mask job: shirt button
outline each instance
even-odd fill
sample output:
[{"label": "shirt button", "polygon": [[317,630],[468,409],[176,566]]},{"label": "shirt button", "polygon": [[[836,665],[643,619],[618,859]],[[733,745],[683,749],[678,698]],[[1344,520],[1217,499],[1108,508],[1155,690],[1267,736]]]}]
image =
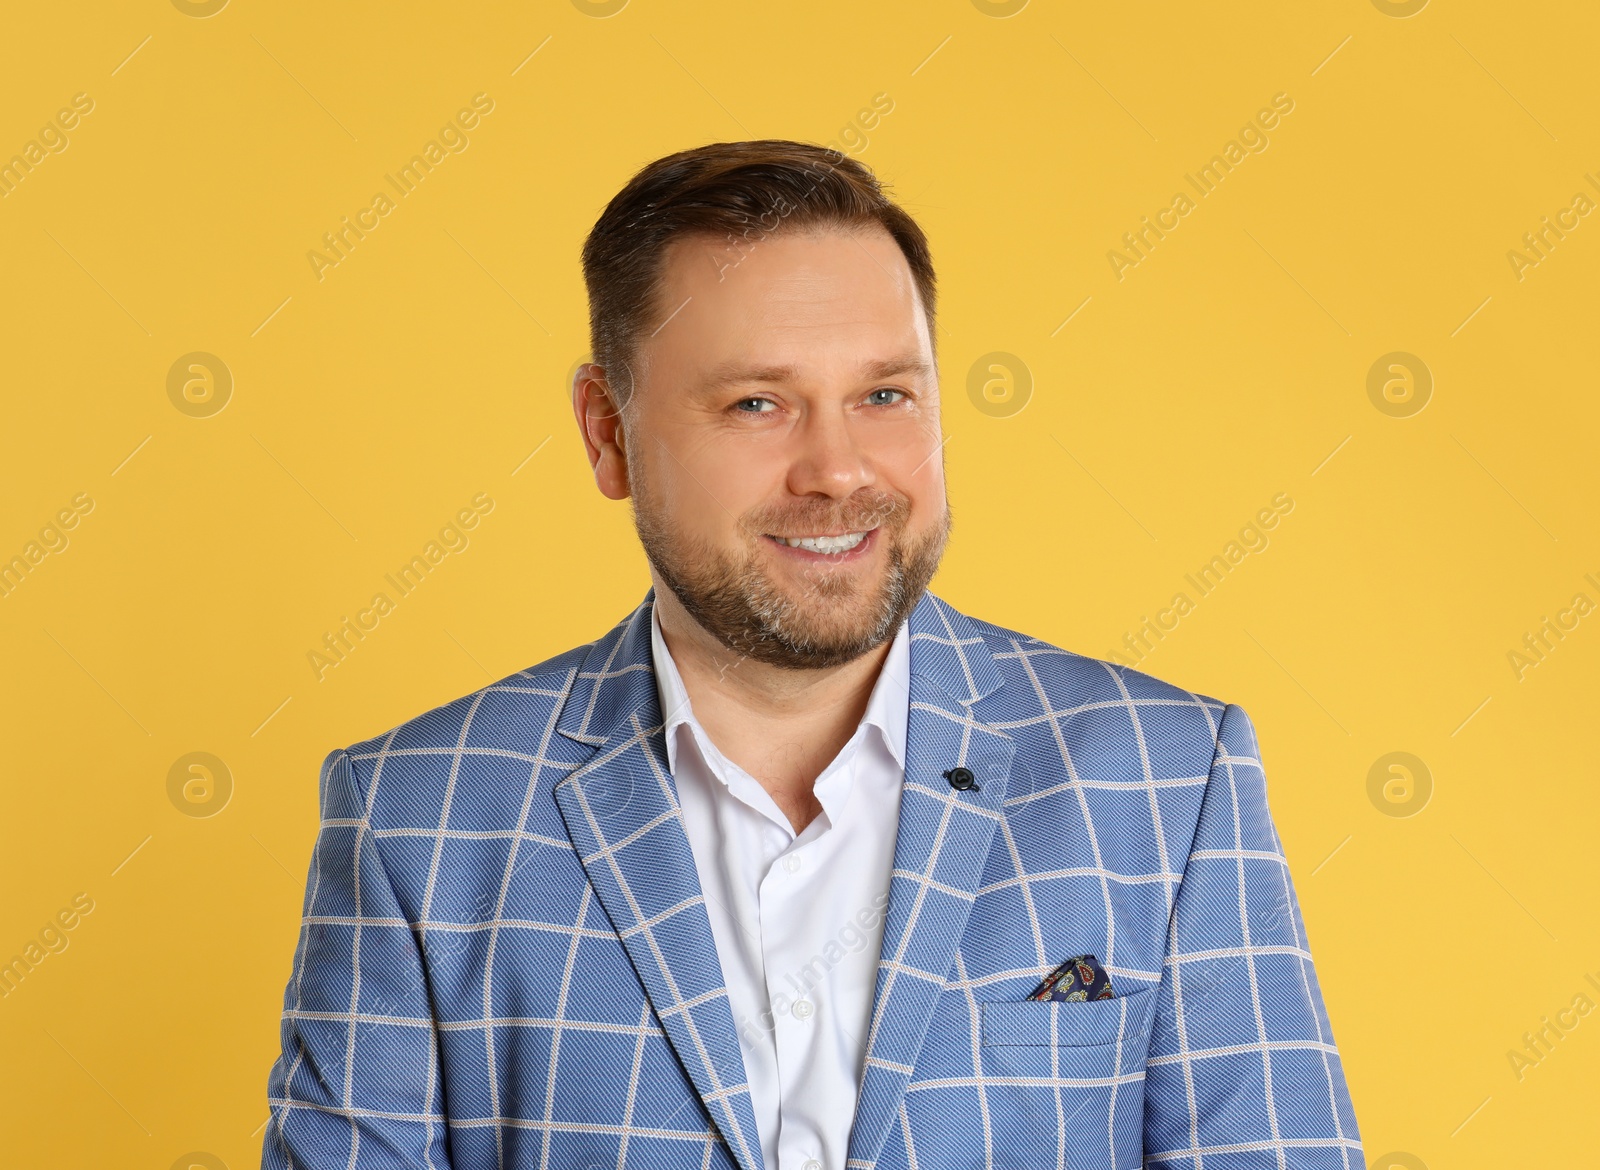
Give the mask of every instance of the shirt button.
[{"label": "shirt button", "polygon": [[[797,872],[802,868],[803,862],[802,858],[796,854],[788,854],[783,859],[783,867],[787,872],[792,874]],[[820,1164],[814,1167],[808,1162],[801,1170],[821,1170]]]},{"label": "shirt button", "polygon": [[816,1159],[809,1159],[803,1163],[802,1170],[823,1170],[822,1163]]},{"label": "shirt button", "polygon": [[814,1011],[814,1006],[809,1000],[801,999],[795,1002],[792,1006],[791,1011],[794,1017],[802,1021],[810,1018]]}]

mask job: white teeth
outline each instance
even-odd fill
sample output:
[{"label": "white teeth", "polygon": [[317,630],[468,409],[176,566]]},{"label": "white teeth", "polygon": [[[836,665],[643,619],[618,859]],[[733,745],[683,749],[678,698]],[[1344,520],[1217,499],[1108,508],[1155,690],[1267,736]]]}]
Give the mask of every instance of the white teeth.
[{"label": "white teeth", "polygon": [[856,547],[864,540],[867,533],[858,532],[834,536],[828,536],[793,538],[775,538],[788,546],[826,554],[834,554],[850,551]]}]

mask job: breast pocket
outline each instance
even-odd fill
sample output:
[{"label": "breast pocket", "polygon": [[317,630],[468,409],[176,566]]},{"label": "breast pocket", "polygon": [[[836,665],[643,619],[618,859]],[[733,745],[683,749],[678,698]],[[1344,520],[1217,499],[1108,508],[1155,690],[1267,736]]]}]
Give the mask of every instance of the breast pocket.
[{"label": "breast pocket", "polygon": [[1146,989],[1110,999],[1085,1002],[989,1002],[981,1005],[979,1054],[993,1135],[995,1167],[1073,1166],[1074,1170],[1122,1170],[1142,1163],[1143,1077],[1155,1000],[1154,991]]}]

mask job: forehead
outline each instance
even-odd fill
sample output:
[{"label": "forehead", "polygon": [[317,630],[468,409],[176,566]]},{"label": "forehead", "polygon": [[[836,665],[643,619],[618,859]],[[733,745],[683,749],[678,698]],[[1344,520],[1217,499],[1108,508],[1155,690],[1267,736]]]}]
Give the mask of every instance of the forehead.
[{"label": "forehead", "polygon": [[657,294],[656,323],[640,343],[654,366],[706,368],[758,353],[770,360],[804,365],[849,354],[852,361],[908,351],[932,354],[927,324],[914,278],[902,252],[886,230],[873,224],[856,228],[795,229],[764,236],[755,232],[736,243],[725,237],[697,234],[676,239],[666,253]]}]

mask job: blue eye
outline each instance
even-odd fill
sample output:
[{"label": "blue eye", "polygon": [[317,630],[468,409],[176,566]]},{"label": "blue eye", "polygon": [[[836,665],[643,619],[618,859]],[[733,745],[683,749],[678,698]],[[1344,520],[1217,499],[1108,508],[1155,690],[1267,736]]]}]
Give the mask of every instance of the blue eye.
[{"label": "blue eye", "polygon": [[735,406],[738,411],[749,413],[765,413],[765,407],[773,406],[770,400],[757,397],[752,397],[738,401]]},{"label": "blue eye", "polygon": [[867,395],[867,401],[873,405],[890,405],[899,399],[882,397],[888,395],[893,395],[905,398],[904,392],[894,388],[880,388]]}]

